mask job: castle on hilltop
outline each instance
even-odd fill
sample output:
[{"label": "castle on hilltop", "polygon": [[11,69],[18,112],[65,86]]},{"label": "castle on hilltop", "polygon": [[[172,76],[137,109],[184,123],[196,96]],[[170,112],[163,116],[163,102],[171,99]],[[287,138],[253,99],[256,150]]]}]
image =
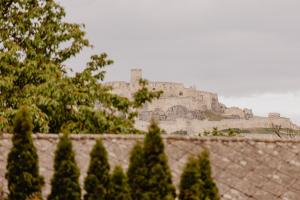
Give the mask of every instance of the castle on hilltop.
[{"label": "castle on hilltop", "polygon": [[[137,127],[142,129],[146,129],[147,123],[153,118],[160,121],[160,125],[168,132],[175,132],[179,130],[184,130],[193,133],[200,131],[212,129],[214,127],[227,128],[242,128],[250,126],[259,127],[270,127],[274,120],[285,127],[295,127],[288,118],[283,118],[277,113],[270,113],[269,117],[265,118],[254,116],[251,109],[246,108],[242,109],[237,107],[227,107],[218,101],[218,94],[210,92],[198,90],[194,87],[185,87],[183,83],[167,82],[154,82],[150,81],[148,85],[148,89],[154,91],[163,91],[162,96],[158,99],[146,104],[139,112]],[[132,96],[139,88],[139,80],[143,78],[141,69],[132,69],[130,82],[120,81],[109,82],[105,84],[112,87],[112,91],[117,94],[128,98],[132,98]]]}]

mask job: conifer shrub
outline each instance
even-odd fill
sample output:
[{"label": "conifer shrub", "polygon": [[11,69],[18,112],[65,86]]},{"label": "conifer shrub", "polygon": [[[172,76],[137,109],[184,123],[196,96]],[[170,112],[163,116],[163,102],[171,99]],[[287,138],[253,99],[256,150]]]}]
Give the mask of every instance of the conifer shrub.
[{"label": "conifer shrub", "polygon": [[200,194],[200,200],[208,200],[206,199],[213,200],[217,200],[221,199],[219,197],[218,189],[211,175],[211,168],[208,151],[204,150],[205,151],[202,151],[198,158],[199,169],[200,179],[201,180],[203,184],[201,185]]},{"label": "conifer shrub", "polygon": [[43,178],[39,174],[38,155],[32,139],[32,127],[33,129],[32,120],[28,108],[24,107],[17,112],[15,117],[14,122],[12,142],[13,146],[8,156],[7,165],[7,172],[5,176],[8,182],[8,188],[9,192],[8,199],[11,200],[25,200],[29,196],[34,193],[41,193],[41,190],[44,183]]},{"label": "conifer shrub", "polygon": [[167,200],[175,199],[176,195],[176,191],[174,186],[172,183],[172,178],[170,169],[168,165],[167,157],[164,151],[164,145],[161,136],[161,130],[153,120],[149,126],[149,130],[145,137],[144,144],[144,162],[146,170],[146,174],[145,176],[146,182],[146,186],[144,195],[145,199],[151,199],[164,200],[169,199]]},{"label": "conifer shrub", "polygon": [[209,153],[205,150],[198,156],[198,160],[193,157],[190,157],[185,167],[184,167],[180,182],[180,191],[179,200],[220,200],[219,196],[218,189],[212,178],[211,173],[211,168],[209,158]]},{"label": "conifer shrub", "polygon": [[41,194],[40,193],[36,193],[34,194],[33,194],[26,198],[26,200],[42,200]]},{"label": "conifer shrub", "polygon": [[70,141],[69,137],[66,133],[61,136],[59,141],[57,145],[57,148],[55,152],[54,169],[54,174],[51,181],[51,192],[49,196],[48,195],[48,200],[81,200],[81,190],[80,186],[79,181],[80,172],[77,166],[75,159],[75,155],[73,151],[71,140]]},{"label": "conifer shrub", "polygon": [[111,187],[110,196],[109,200],[131,200],[130,190],[129,187],[127,178],[123,171],[122,167],[118,166],[116,166],[112,174],[111,181]]},{"label": "conifer shrub", "polygon": [[130,192],[132,200],[138,200],[143,199],[144,193],[146,189],[146,169],[144,161],[144,153],[142,144],[138,142],[133,148],[130,155],[130,161],[127,173],[128,181],[128,183],[130,187]]},{"label": "conifer shrub", "polygon": [[202,188],[203,183],[200,178],[199,167],[199,161],[193,157],[189,157],[187,163],[184,168],[181,176],[179,190],[180,188],[179,200],[200,200],[201,186]]},{"label": "conifer shrub", "polygon": [[90,154],[90,162],[88,170],[87,175],[84,182],[84,188],[86,192],[84,196],[84,200],[104,200],[108,198],[110,183],[110,177],[109,173],[110,169],[107,152],[101,140],[99,140],[101,139],[97,140]]}]

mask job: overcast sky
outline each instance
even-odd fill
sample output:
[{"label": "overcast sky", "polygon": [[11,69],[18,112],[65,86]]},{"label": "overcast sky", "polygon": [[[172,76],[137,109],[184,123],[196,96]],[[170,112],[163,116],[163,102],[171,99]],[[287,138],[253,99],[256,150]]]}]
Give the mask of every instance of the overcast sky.
[{"label": "overcast sky", "polygon": [[181,82],[188,86],[195,85],[199,89],[219,93],[221,101],[230,106],[239,106],[252,108],[256,114],[265,115],[269,112],[274,111],[280,112],[300,125],[300,38],[300,0],[170,0],[60,0],[61,4],[67,9],[67,20],[85,24],[88,38],[95,47],[91,50],[84,50],[82,54],[68,63],[75,71],[82,70],[89,56],[94,53],[107,52],[116,63],[108,69],[107,80],[129,80],[129,72],[131,68],[141,68],[144,72],[144,77],[150,80],[172,81]]}]

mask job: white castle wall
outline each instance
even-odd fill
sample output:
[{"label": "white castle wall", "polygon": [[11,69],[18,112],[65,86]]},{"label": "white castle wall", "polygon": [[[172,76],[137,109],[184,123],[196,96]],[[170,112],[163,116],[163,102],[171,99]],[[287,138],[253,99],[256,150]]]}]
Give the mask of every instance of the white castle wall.
[{"label": "white castle wall", "polygon": [[149,111],[152,111],[156,109],[156,108],[160,108],[162,111],[166,112],[170,107],[178,105],[184,105],[187,109],[192,110],[199,110],[200,108],[204,108],[200,110],[205,110],[204,107],[206,108],[206,105],[204,101],[199,100],[192,97],[162,97],[159,99],[155,100],[149,104],[149,102],[145,107],[145,109]]},{"label": "white castle wall", "polygon": [[131,98],[130,84],[126,82],[122,81],[117,81],[119,82],[115,81],[117,82],[112,82],[106,83],[107,86],[111,86],[113,89],[113,91],[114,93],[124,97]]},{"label": "white castle wall", "polygon": [[[281,125],[283,128],[298,129],[298,127],[292,123],[288,118],[273,118],[255,117],[248,120],[242,119],[227,119],[219,121],[213,121],[203,120],[205,121],[198,120],[194,120],[178,119],[175,121],[161,121],[159,126],[168,133],[172,133],[181,130],[186,131],[190,134],[196,134],[196,135],[205,131],[209,131],[216,127],[220,130],[232,128],[246,129],[259,128],[272,128],[272,124],[277,125]],[[143,130],[147,130],[149,123],[144,121],[136,121],[136,127]]]},{"label": "white castle wall", "polygon": [[[164,92],[162,96],[162,98],[164,97],[169,98],[170,101],[174,101],[174,97],[177,97],[176,101],[179,103],[176,105],[182,105],[189,106],[186,104],[192,104],[191,108],[196,101],[200,107],[196,107],[195,110],[202,110],[200,109],[202,105],[206,105],[206,109],[211,110],[216,108],[217,110],[219,105],[218,98],[217,94],[212,93],[203,91],[200,91],[195,88],[192,87],[188,88],[184,87],[184,85],[180,83],[158,82],[150,82],[149,85],[149,89],[152,90],[157,90],[155,91],[161,90]],[[186,99],[190,99],[192,101],[187,102],[186,103]]]},{"label": "white castle wall", "polygon": [[[218,111],[220,105],[218,99],[218,95],[214,93],[204,91],[200,91],[193,87],[188,87],[190,88],[185,87],[183,83],[165,82],[149,82],[148,89],[152,91],[163,91],[163,96],[160,98],[164,100],[158,101],[154,101],[154,105],[149,106],[153,111],[155,106],[165,110],[167,109],[176,103],[176,105],[183,105],[191,108],[196,110],[200,110],[204,109],[204,105],[206,110],[213,110]],[[132,69],[131,72],[131,79],[130,83],[120,81],[105,83],[113,88],[112,91],[117,94],[128,98],[132,98],[132,94],[137,91],[139,85],[139,81],[142,77],[142,71],[139,69]],[[170,101],[170,106],[166,105],[168,100]],[[163,108],[160,107],[160,104],[162,104]],[[163,99],[167,97],[169,99]]]},{"label": "white castle wall", "polygon": [[245,115],[244,111],[237,107],[233,107],[225,109],[224,113],[225,117],[226,115],[231,116],[229,115],[233,116],[231,115],[235,116],[239,116],[240,118],[244,118],[245,116]]},{"label": "white castle wall", "polygon": [[183,84],[179,83],[161,82],[149,82],[149,84],[148,88],[151,90],[160,90],[164,91],[163,96],[171,96],[169,97],[176,96],[181,96],[178,94],[183,93],[182,97],[184,94],[185,96],[185,89]]}]

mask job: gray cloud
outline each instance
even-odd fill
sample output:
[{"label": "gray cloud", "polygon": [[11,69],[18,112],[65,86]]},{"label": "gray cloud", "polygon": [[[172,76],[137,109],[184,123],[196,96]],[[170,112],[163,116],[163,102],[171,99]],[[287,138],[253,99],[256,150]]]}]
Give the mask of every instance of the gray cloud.
[{"label": "gray cloud", "polygon": [[129,69],[135,67],[143,68],[146,77],[152,80],[163,80],[183,82],[189,85],[195,85],[199,88],[214,91],[224,96],[239,96],[264,93],[268,92],[279,93],[299,90],[300,80],[299,76],[300,72],[299,64],[300,60],[299,52],[300,48],[300,14],[299,10],[300,0],[253,0],[249,1],[237,0],[163,0],[78,0],[60,1],[66,8],[69,20],[86,24],[87,36],[94,45],[94,50],[86,50],[77,58],[67,63],[76,70],[80,70],[91,53],[107,52],[116,63],[109,69],[108,80],[129,80]]}]

